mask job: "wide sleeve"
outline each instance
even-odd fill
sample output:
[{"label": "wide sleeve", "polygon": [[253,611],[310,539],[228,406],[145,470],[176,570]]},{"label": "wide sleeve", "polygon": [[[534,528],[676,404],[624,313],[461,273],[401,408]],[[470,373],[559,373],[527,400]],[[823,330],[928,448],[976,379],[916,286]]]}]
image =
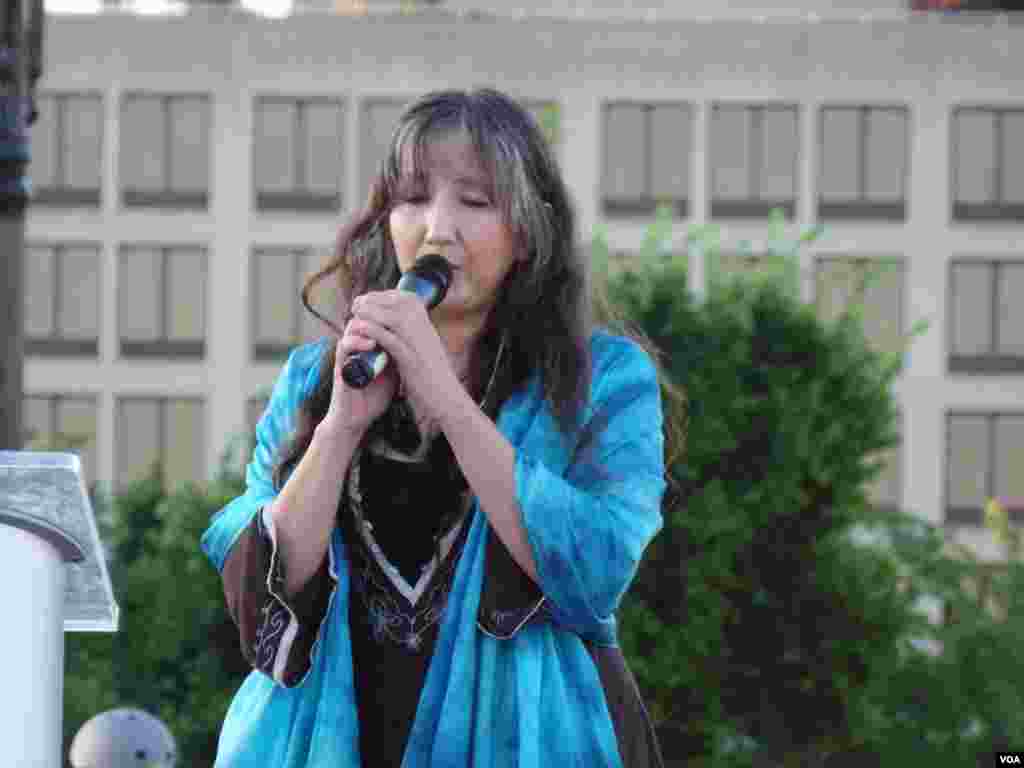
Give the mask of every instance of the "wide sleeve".
[{"label": "wide sleeve", "polygon": [[611,352],[597,369],[592,388],[593,419],[584,431],[589,433],[564,475],[551,470],[539,457],[522,450],[516,451],[515,486],[525,530],[534,555],[540,588],[559,614],[573,625],[588,626],[610,619],[634,577],[645,548],[662,526],[661,501],[665,489],[661,398],[656,368],[645,350],[630,340]]},{"label": "wide sleeve", "polygon": [[327,556],[317,572],[299,592],[286,600],[284,596],[284,563],[276,546],[272,517],[268,513],[269,504],[278,495],[273,485],[272,473],[279,449],[290,437],[294,428],[296,408],[314,385],[319,368],[316,345],[304,345],[291,354],[276,382],[270,399],[256,429],[256,446],[246,471],[246,491],[217,513],[201,540],[201,548],[220,572],[228,611],[239,630],[242,653],[251,665],[286,687],[299,684],[310,667],[309,657],[327,609],[328,598],[337,580]]}]

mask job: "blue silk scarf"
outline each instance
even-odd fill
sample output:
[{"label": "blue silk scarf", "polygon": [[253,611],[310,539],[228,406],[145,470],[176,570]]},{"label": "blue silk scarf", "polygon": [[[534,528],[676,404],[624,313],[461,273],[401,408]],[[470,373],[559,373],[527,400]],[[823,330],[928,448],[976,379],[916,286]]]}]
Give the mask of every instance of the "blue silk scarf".
[{"label": "blue silk scarf", "polygon": [[[480,630],[477,620],[485,568],[486,516],[474,497],[467,540],[460,558],[402,762],[403,768],[623,768],[598,672],[580,636],[615,642],[615,610],[633,578],[644,549],[662,525],[661,500],[665,488],[661,399],[655,369],[648,355],[634,342],[601,330],[591,337],[593,384],[584,417],[598,413],[603,429],[588,451],[574,451],[558,429],[535,374],[501,406],[496,426],[516,449],[515,486],[523,520],[553,621],[529,624],[509,638],[496,638]],[[215,768],[357,768],[360,763],[348,622],[349,575],[344,542],[337,526],[329,541],[338,579],[312,651],[310,669],[297,685],[287,688],[260,671],[252,671],[235,694],[222,725]],[[258,510],[276,497],[271,478],[276,449],[292,434],[298,405],[315,387],[327,339],[295,348],[284,366],[257,429],[257,445],[246,472],[247,490],[217,513],[201,539],[202,550],[220,572],[232,546]]]}]

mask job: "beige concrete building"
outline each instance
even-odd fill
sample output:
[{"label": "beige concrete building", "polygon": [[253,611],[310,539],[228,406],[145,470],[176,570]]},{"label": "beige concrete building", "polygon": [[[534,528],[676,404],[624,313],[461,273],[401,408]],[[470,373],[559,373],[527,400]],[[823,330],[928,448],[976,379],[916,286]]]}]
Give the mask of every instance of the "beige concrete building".
[{"label": "beige concrete building", "polygon": [[[146,16],[112,10],[89,16],[50,16],[32,168],[35,196],[27,222],[25,419],[35,439],[63,432],[91,434],[82,451],[90,480],[115,489],[158,460],[170,482],[209,477],[231,438],[251,425],[290,345],[320,333],[298,304],[299,282],[329,250],[340,222],[364,201],[369,178],[402,104],[429,89],[493,85],[558,118],[554,143],[578,206],[582,241],[603,223],[613,248],[627,254],[638,249],[656,197],[674,199],[678,216],[673,245],[684,252],[689,224],[718,223],[729,252],[747,238],[763,245],[769,208],[787,209],[792,234],[822,221],[826,236],[803,254],[804,297],[830,316],[845,302],[855,270],[879,258],[899,264],[869,295],[868,325],[874,342],[888,349],[920,318],[932,328],[915,342],[898,386],[903,441],[873,492],[879,503],[901,505],[950,528],[989,557],[998,552],[980,523],[983,500],[998,494],[1024,498],[1024,82],[1019,75],[1024,26],[999,16],[911,15],[897,2],[789,2],[783,11],[764,3],[687,2],[577,3],[525,0],[504,4],[453,0],[426,7],[365,1],[328,3],[275,20],[233,7],[198,7],[181,16]],[[704,265],[692,259],[694,290],[703,290]]]}]

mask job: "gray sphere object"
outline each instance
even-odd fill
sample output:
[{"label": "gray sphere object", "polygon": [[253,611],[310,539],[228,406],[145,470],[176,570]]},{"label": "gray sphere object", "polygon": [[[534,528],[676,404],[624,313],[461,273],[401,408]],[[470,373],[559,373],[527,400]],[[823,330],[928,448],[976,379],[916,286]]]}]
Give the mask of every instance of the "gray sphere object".
[{"label": "gray sphere object", "polygon": [[73,739],[69,752],[69,760],[74,768],[174,768],[176,759],[176,744],[170,731],[162,721],[143,710],[131,708],[119,708],[98,714],[83,724]]}]

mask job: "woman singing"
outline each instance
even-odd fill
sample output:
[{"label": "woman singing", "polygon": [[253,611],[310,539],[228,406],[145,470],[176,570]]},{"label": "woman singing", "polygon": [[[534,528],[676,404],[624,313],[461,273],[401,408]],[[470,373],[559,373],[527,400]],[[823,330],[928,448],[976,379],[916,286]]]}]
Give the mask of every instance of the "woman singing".
[{"label": "woman singing", "polygon": [[[427,93],[403,113],[364,209],[340,232],[335,256],[303,289],[303,303],[336,334],[292,350],[257,428],[257,444],[246,474],[247,490],[218,513],[201,540],[204,551],[221,574],[228,608],[240,631],[242,651],[254,669],[236,693],[222,726],[216,763],[217,768],[597,768],[662,766],[656,735],[616,640],[615,612],[646,547],[661,527],[666,461],[678,447],[677,426],[663,417],[661,386],[672,392],[648,342],[635,332],[617,334],[595,325],[586,253],[575,242],[575,213],[551,151],[533,119],[512,99],[492,89]],[[400,276],[427,253],[443,256],[453,275],[444,299],[431,310],[416,294],[396,289]],[[391,363],[363,389],[350,388],[340,375],[346,357],[378,346]],[[342,330],[313,309],[308,297],[316,281],[335,280]]]}]

